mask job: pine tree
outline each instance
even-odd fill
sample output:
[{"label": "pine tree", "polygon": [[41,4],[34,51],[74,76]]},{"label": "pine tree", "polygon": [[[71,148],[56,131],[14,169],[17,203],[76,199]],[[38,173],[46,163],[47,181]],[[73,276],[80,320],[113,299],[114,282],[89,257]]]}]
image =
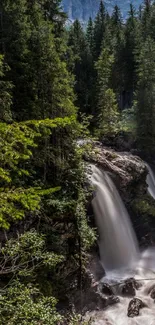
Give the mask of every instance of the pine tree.
[{"label": "pine tree", "polygon": [[124,72],[124,58],[123,54],[124,46],[124,34],[122,18],[120,10],[117,4],[114,8],[111,19],[112,42],[113,48],[113,52],[115,59],[114,66],[113,64],[112,83],[112,87],[114,90],[118,99],[119,105],[121,109],[121,99],[122,93],[124,89],[124,77],[125,79]]},{"label": "pine tree", "polygon": [[131,107],[132,103],[133,93],[135,88],[136,82],[136,71],[135,52],[138,45],[138,31],[137,33],[138,28],[138,24],[136,16],[136,12],[135,9],[132,4],[131,4],[128,18],[126,22],[125,29],[125,34],[124,55],[124,72],[125,76],[124,85],[124,94],[129,98],[124,98],[125,102],[126,101],[123,105],[124,106]]},{"label": "pine tree", "polygon": [[100,2],[100,7],[94,23],[94,59],[97,60],[101,52],[102,44],[102,43],[104,39],[105,30],[106,22],[106,12],[105,7],[103,3],[103,1]]},{"label": "pine tree", "polygon": [[93,53],[93,22],[91,17],[90,16],[87,26],[86,34],[87,42],[88,42],[90,51]]},{"label": "pine tree", "polygon": [[137,111],[136,109],[137,123],[137,131],[138,143],[141,149],[145,150],[147,152],[154,150],[155,138],[155,131],[154,127],[155,121],[155,59],[154,61],[155,55],[155,43],[149,36],[141,47],[140,53],[137,58],[138,70],[137,72],[138,76],[138,86],[136,95]]},{"label": "pine tree", "polygon": [[14,114],[18,117],[19,112],[29,106],[30,110],[32,109],[28,103],[29,97],[32,92],[31,87],[30,80],[28,76],[28,58],[29,54],[28,43],[31,31],[30,26],[26,12],[26,0],[21,0],[11,1],[1,0],[1,10],[2,24],[0,25],[1,31],[1,42],[0,40],[1,47],[0,52],[5,54],[5,61],[10,68],[5,77],[12,82],[14,86],[13,91],[12,103],[13,103],[12,107]]},{"label": "pine tree", "polygon": [[142,14],[141,22],[142,26],[142,33],[145,40],[148,36],[151,30],[150,20],[151,16],[151,1],[149,0],[144,0],[144,6]]},{"label": "pine tree", "polygon": [[69,32],[69,37],[68,44],[71,48],[74,59],[74,65],[73,72],[75,76],[75,92],[77,96],[77,100],[76,103],[77,105],[80,109],[80,111],[90,113],[90,97],[91,93],[90,89],[92,78],[92,57],[88,42],[87,41],[86,36],[81,26],[80,21],[76,20],[71,28]]},{"label": "pine tree", "polygon": [[14,84],[12,101],[13,103],[12,108],[14,116],[17,120],[37,118],[55,117],[75,113],[74,104],[73,105],[74,97],[72,87],[73,80],[67,70],[66,64],[62,59],[65,50],[58,45],[57,38],[53,31],[53,26],[51,22],[51,18],[45,17],[45,10],[43,6],[45,1],[42,2],[42,6],[36,1],[16,0],[15,2],[3,0],[2,13],[5,19],[5,24],[3,27],[3,40],[6,54],[5,59],[10,68],[8,75],[8,79]]},{"label": "pine tree", "polygon": [[119,117],[118,110],[118,106],[117,104],[115,95],[112,89],[110,88],[111,82],[112,67],[114,63],[114,56],[110,54],[110,49],[106,48],[102,50],[102,51],[98,61],[96,65],[97,73],[98,96],[97,115],[97,124],[98,126],[97,133],[100,137],[104,135],[109,136],[114,135],[117,129],[118,115]]},{"label": "pine tree", "polygon": [[11,94],[13,85],[8,81],[5,80],[5,74],[8,70],[9,69],[7,65],[4,62],[4,58],[1,54],[0,57],[0,121],[7,122],[11,122],[12,120],[11,106],[12,102],[12,98]]}]

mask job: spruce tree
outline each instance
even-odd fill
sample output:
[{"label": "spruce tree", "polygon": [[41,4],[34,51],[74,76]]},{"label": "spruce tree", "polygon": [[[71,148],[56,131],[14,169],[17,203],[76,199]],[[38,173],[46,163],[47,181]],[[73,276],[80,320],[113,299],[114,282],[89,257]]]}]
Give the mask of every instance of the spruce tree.
[{"label": "spruce tree", "polygon": [[94,23],[94,59],[97,60],[101,52],[102,44],[102,43],[104,39],[105,30],[106,26],[106,12],[105,7],[102,0],[101,0],[99,10]]},{"label": "spruce tree", "polygon": [[113,52],[114,58],[115,56],[115,61],[113,66],[112,79],[112,87],[114,90],[117,96],[119,103],[121,109],[121,99],[122,93],[124,89],[124,58],[123,54],[124,46],[124,34],[123,23],[121,13],[119,7],[116,5],[114,8],[111,19],[112,42]]},{"label": "spruce tree", "polygon": [[138,68],[137,73],[138,77],[138,81],[136,97],[136,105],[137,127],[137,131],[138,143],[141,149],[145,150],[147,152],[154,150],[155,140],[155,127],[154,129],[155,121],[155,59],[154,61],[155,55],[155,43],[149,36],[141,47],[140,53],[137,58],[137,62]]},{"label": "spruce tree", "polygon": [[11,122],[12,120],[11,106],[12,104],[12,96],[11,94],[13,86],[10,81],[5,80],[5,74],[9,69],[9,67],[5,64],[4,59],[4,58],[1,54],[0,57],[0,121],[7,122]]},{"label": "spruce tree", "polygon": [[67,70],[66,64],[62,59],[65,49],[59,45],[57,39],[51,19],[50,14],[45,16],[45,10],[44,5],[48,3],[44,1],[40,3],[37,1],[15,0],[14,2],[10,1],[2,0],[2,12],[4,24],[3,29],[3,40],[5,51],[5,59],[10,68],[7,78],[12,82],[14,86],[13,90],[12,107],[14,118],[18,120],[26,119],[52,117],[69,115],[75,112],[73,101],[74,97],[72,89],[73,80]]},{"label": "spruce tree", "polygon": [[132,4],[131,3],[129,13],[127,21],[126,20],[125,30],[124,34],[125,34],[124,55],[124,75],[125,73],[124,88],[125,94],[127,98],[124,99],[126,102],[123,104],[128,107],[131,107],[132,103],[133,93],[135,88],[136,82],[136,71],[135,52],[138,44],[138,29],[139,25],[137,21],[135,8],[134,8]]},{"label": "spruce tree", "polygon": [[142,31],[144,39],[146,39],[148,36],[150,32],[151,28],[150,22],[151,14],[151,1],[149,0],[144,0],[144,8],[143,8],[141,21],[142,27]]},{"label": "spruce tree", "polygon": [[93,22],[91,17],[90,16],[87,26],[86,35],[87,41],[89,45],[90,52],[94,53],[93,52],[93,31],[94,33],[93,26]]},{"label": "spruce tree", "polygon": [[114,56],[113,56],[108,48],[106,48],[102,50],[102,51],[98,61],[96,64],[97,74],[97,89],[98,93],[97,112],[97,127],[98,125],[97,133],[100,137],[104,135],[106,136],[110,136],[114,135],[117,129],[118,115],[119,117],[118,111],[118,107],[113,89],[111,89],[111,79],[112,69],[114,62]]},{"label": "spruce tree", "polygon": [[90,48],[85,34],[79,21],[77,20],[76,20],[70,30],[69,33],[68,45],[72,50],[72,54],[74,58],[74,65],[73,72],[75,76],[75,92],[77,96],[77,99],[76,104],[80,109],[80,111],[90,113],[90,97],[91,93],[90,88],[92,85],[92,56]]}]

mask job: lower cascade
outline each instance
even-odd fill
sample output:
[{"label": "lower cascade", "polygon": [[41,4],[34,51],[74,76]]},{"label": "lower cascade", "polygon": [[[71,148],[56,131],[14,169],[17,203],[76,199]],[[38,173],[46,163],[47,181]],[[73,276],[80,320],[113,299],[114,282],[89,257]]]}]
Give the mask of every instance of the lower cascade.
[{"label": "lower cascade", "polygon": [[104,309],[92,311],[86,314],[86,319],[91,317],[92,323],[94,325],[155,325],[155,248],[153,247],[146,250],[140,253],[136,237],[129,216],[120,196],[112,180],[107,172],[103,172],[93,165],[93,168],[92,182],[95,187],[96,192],[92,203],[96,219],[99,235],[99,245],[101,262],[106,272],[106,274],[100,282],[101,285],[109,285],[115,296],[119,297],[117,303]]}]

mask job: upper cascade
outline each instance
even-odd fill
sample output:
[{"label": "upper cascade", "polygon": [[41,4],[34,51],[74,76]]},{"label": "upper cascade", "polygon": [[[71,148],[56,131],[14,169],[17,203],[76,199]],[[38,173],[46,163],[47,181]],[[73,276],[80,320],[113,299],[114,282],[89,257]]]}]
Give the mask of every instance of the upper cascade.
[{"label": "upper cascade", "polygon": [[[90,16],[93,20],[94,19],[97,13],[99,8],[100,0],[62,0],[63,7],[64,11],[68,14],[69,19],[75,21],[73,20],[78,19],[83,22],[87,22]],[[129,8],[131,1],[129,0],[125,1],[121,0],[118,0],[117,3],[118,7],[121,9],[122,15],[124,19],[126,18],[129,10]],[[116,4],[116,0],[105,0],[104,3],[106,8],[110,14],[112,13],[113,9]],[[132,2],[135,7],[137,11],[139,7],[142,3],[142,0],[133,0]]]},{"label": "upper cascade", "polygon": [[92,178],[92,183],[95,187],[96,191],[95,196],[92,203],[95,214],[97,224],[99,233],[99,241],[100,255],[101,261],[105,271],[109,271],[119,269],[128,268],[132,268],[134,264],[138,262],[139,256],[139,252],[137,240],[131,224],[130,219],[124,204],[113,182],[108,173],[104,172],[100,170],[96,167],[92,166],[93,173]]}]

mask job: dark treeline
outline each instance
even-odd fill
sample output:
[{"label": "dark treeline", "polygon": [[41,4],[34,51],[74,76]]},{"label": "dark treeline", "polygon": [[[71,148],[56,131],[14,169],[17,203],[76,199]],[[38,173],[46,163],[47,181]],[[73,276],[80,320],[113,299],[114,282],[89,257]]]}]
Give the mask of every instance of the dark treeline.
[{"label": "dark treeline", "polygon": [[[69,308],[70,299],[77,289],[81,291],[84,281],[87,252],[96,239],[96,232],[89,224],[86,212],[88,199],[91,195],[85,185],[83,159],[83,150],[87,155],[92,150],[88,144],[83,148],[76,144],[78,139],[92,136],[99,139],[115,137],[120,134],[127,134],[136,139],[136,146],[145,152],[154,152],[155,128],[155,17],[155,5],[146,0],[143,9],[137,14],[131,4],[127,21],[123,22],[119,8],[115,6],[112,16],[108,15],[102,2],[95,21],[89,20],[87,30],[83,29],[78,21],[68,28],[65,23],[67,18],[61,9],[61,0],[1,0],[0,5],[0,237],[1,241],[0,262],[0,324],[19,325],[33,324],[52,325],[64,324],[64,320],[56,307],[58,301]],[[74,316],[67,324],[79,324],[78,317]]]},{"label": "dark treeline", "polygon": [[77,95],[77,105],[82,113],[93,115],[92,123],[93,131],[98,130],[97,134],[101,137],[106,134],[117,133],[119,128],[124,129],[129,127],[129,132],[134,130],[137,143],[137,147],[145,151],[154,150],[154,143],[155,139],[154,132],[154,88],[155,84],[154,75],[154,57],[155,35],[154,25],[155,19],[155,4],[146,0],[137,13],[132,4],[130,6],[127,20],[123,21],[119,8],[116,4],[110,17],[101,0],[99,11],[94,21],[90,17],[86,31],[81,27],[80,22],[76,20],[70,29],[69,34],[68,44],[71,48],[74,59],[73,73],[75,74],[75,91]]}]

